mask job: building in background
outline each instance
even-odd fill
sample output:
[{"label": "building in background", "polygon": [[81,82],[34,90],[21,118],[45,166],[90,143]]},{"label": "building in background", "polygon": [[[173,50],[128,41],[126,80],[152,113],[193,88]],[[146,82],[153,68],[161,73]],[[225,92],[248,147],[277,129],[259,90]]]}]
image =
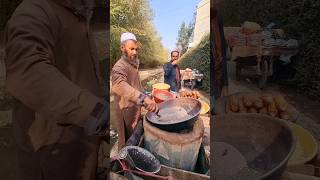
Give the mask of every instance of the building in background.
[{"label": "building in background", "polygon": [[209,33],[210,33],[210,0],[201,0],[197,6],[196,15],[195,25],[193,35],[193,40],[190,44],[189,42],[189,47],[193,47],[195,46],[201,41],[202,37]]}]

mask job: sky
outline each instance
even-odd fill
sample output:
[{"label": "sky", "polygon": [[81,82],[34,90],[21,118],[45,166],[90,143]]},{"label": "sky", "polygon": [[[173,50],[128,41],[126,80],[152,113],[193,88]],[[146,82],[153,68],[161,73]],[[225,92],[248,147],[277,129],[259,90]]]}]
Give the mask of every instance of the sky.
[{"label": "sky", "polygon": [[162,39],[162,43],[167,49],[172,50],[176,47],[175,43],[177,42],[178,32],[182,22],[185,21],[188,25],[193,19],[193,14],[196,10],[196,7],[201,0],[149,0],[152,11],[153,9],[154,17],[153,22],[155,26],[158,33]]}]

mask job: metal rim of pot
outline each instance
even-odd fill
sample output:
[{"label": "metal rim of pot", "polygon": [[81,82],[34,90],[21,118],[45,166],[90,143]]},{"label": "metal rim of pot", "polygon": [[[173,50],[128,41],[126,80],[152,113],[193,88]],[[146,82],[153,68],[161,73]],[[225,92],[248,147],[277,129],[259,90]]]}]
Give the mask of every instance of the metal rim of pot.
[{"label": "metal rim of pot", "polygon": [[[152,153],[145,149],[138,146],[126,146],[120,150],[119,153],[119,158],[126,161],[131,167],[136,169],[142,172],[155,174],[159,172],[161,168],[161,166],[160,162]],[[144,170],[136,166],[136,165],[130,156],[128,152],[129,149],[139,149],[137,150],[145,153],[149,156],[155,161],[157,168],[153,171],[152,172]]]},{"label": "metal rim of pot", "polygon": [[[158,104],[159,107],[169,103],[172,101],[178,101],[182,99],[184,99],[196,102],[197,104],[196,108],[197,107],[198,108],[197,112],[192,115],[189,119],[184,119],[180,121],[175,121],[171,123],[157,123],[155,124],[164,125],[172,125],[180,123],[185,122],[194,118],[198,117],[200,115],[201,107],[201,102],[197,99],[190,98],[184,97],[179,97],[181,98],[170,99],[161,103]],[[146,115],[148,121],[152,123],[156,123],[152,121],[148,118],[151,117],[156,116],[156,114],[152,112],[148,112]]]},{"label": "metal rim of pot", "polygon": [[176,121],[169,123],[163,123],[155,122],[151,120],[153,116],[156,116],[156,114],[152,112],[148,112],[145,117],[148,121],[149,122],[154,125],[161,129],[170,131],[174,131],[170,129],[175,129],[175,131],[178,131],[186,129],[188,127],[192,126],[195,121],[200,114],[201,110],[201,103],[199,100],[191,98],[181,97],[182,98],[177,98],[168,100],[158,104],[159,107],[164,106],[167,104],[171,103],[171,101],[180,101],[184,99],[189,101],[193,101],[198,104],[195,105],[196,109],[197,108],[195,113],[187,119],[179,120],[181,121]]},{"label": "metal rim of pot", "polygon": [[[290,127],[284,121],[279,118],[273,118],[272,120],[276,123],[277,123],[288,131],[290,137],[292,141],[291,140],[291,145],[287,154],[281,161],[280,163],[268,171],[262,174],[259,178],[259,180],[276,180],[275,176],[273,175],[278,174],[276,177],[278,177],[279,176],[279,173],[281,173],[280,175],[282,175],[289,160],[295,149],[296,143],[296,138],[293,133]],[[242,116],[244,115],[244,113],[240,113],[237,115]],[[270,116],[264,115],[258,115],[260,116],[264,116],[270,118]],[[224,116],[223,114],[222,116]],[[278,178],[277,179],[278,180]]]},{"label": "metal rim of pot", "polygon": [[[284,126],[289,130],[290,136],[292,140],[292,144],[289,153],[287,155],[280,164],[279,164],[271,170],[263,175],[261,178],[262,179],[266,178],[270,176],[283,166],[287,164],[291,156],[294,152],[296,144],[296,137],[294,136],[292,131],[290,127],[282,120],[278,118],[274,118],[280,125]],[[241,94],[245,94],[243,93],[234,93],[233,95]],[[243,114],[241,113],[234,113],[237,114]],[[218,101],[221,102],[221,101],[222,100]]]},{"label": "metal rim of pot", "polygon": [[292,131],[290,127],[284,122],[280,119],[279,118],[275,118],[275,122],[276,121],[283,126],[289,131],[290,136],[292,140],[291,148],[290,148],[289,152],[285,158],[276,166],[268,172],[263,175],[262,175],[261,179],[267,178],[273,174],[278,170],[285,166],[288,162],[295,149],[296,143],[296,137],[294,136]]}]

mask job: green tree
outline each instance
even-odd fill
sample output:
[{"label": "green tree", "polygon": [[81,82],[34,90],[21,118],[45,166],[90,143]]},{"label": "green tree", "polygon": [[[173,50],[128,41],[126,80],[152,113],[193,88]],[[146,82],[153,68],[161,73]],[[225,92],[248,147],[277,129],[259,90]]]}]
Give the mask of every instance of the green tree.
[{"label": "green tree", "polygon": [[167,56],[167,52],[161,43],[161,38],[158,36],[156,31],[152,22],[153,17],[153,13],[147,0],[110,0],[110,24],[111,28],[110,35],[110,54],[111,68],[118,59],[119,59],[121,55],[120,48],[120,39],[121,33],[126,32],[130,32],[134,33],[141,44],[141,51],[139,55],[139,59],[141,60],[141,63],[147,66],[153,66],[165,62]]},{"label": "green tree", "polygon": [[185,22],[182,22],[182,23],[178,32],[178,36],[176,46],[178,47],[176,48],[181,48],[181,55],[182,55],[188,50],[188,46],[191,41],[191,37],[193,33],[194,27],[194,23],[192,22],[190,22],[188,26],[187,26]]}]

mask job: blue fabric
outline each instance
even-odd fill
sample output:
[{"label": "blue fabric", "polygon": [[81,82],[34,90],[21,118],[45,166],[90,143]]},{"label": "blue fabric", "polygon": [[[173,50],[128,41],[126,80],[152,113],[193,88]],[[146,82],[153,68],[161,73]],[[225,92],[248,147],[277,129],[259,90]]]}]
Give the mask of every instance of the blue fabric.
[{"label": "blue fabric", "polygon": [[168,62],[163,65],[164,73],[164,83],[165,83],[170,85],[170,90],[173,91],[178,92],[176,80],[176,72],[175,67],[170,63],[172,62]]}]

